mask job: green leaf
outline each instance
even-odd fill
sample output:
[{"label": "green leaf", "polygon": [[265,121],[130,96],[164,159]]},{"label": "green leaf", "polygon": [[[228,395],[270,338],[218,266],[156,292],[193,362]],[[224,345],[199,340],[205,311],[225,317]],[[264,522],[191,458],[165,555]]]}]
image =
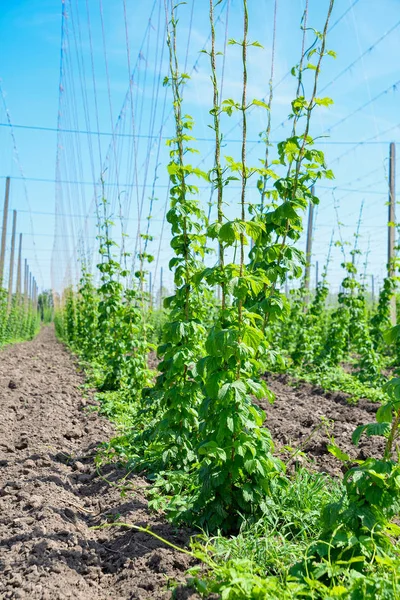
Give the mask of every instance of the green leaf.
[{"label": "green leaf", "polygon": [[378,410],[376,414],[376,418],[378,423],[391,422],[393,417],[392,412],[392,407],[390,404],[386,404],[381,406]]},{"label": "green leaf", "polygon": [[350,460],[350,456],[346,453],[341,450],[337,445],[333,444],[329,444],[328,443],[327,448],[330,453],[341,461],[346,462]]},{"label": "green leaf", "polygon": [[245,326],[244,331],[243,338],[243,342],[255,350],[259,350],[258,349],[263,338],[262,331],[256,328],[248,326]]},{"label": "green leaf", "polygon": [[352,435],[352,442],[357,446],[359,442],[362,435],[367,427],[367,425],[359,425],[354,431]]},{"label": "green leaf", "polygon": [[389,422],[376,422],[378,423],[373,423],[359,426],[355,429],[352,435],[352,440],[355,445],[358,445],[360,439],[364,432],[365,432],[368,437],[375,436],[386,436],[389,432],[391,427]]},{"label": "green leaf", "polygon": [[400,400],[400,378],[396,377],[389,380],[383,387],[384,391],[386,391],[390,397],[391,398],[395,400]]},{"label": "green leaf", "polygon": [[318,105],[327,107],[333,104],[333,100],[332,99],[328,97],[323,97],[325,98],[315,98],[314,102]]},{"label": "green leaf", "polygon": [[251,474],[255,471],[257,466],[257,462],[256,459],[252,458],[244,461],[244,467],[247,472]]},{"label": "green leaf", "polygon": [[256,99],[255,98],[252,102],[253,105],[256,106],[264,108],[268,110],[269,110],[270,107],[269,106],[266,102]]},{"label": "green leaf", "polygon": [[226,243],[229,245],[233,245],[237,238],[238,239],[233,222],[230,222],[226,223],[220,228],[218,237],[221,241]]},{"label": "green leaf", "polygon": [[225,383],[220,389],[218,392],[218,400],[225,400],[231,390],[231,383]]},{"label": "green leaf", "polygon": [[368,437],[375,436],[385,436],[389,433],[391,428],[391,424],[388,422],[378,422],[380,423],[376,423],[368,424],[366,428],[365,432]]},{"label": "green leaf", "polygon": [[254,493],[251,485],[247,484],[246,483],[243,487],[242,491],[243,497],[245,501],[250,503],[254,501]]},{"label": "green leaf", "polygon": [[254,394],[255,397],[260,399],[266,396],[267,396],[268,392],[265,382],[261,381],[255,381],[252,379],[247,379],[246,383],[250,389],[251,393]]},{"label": "green leaf", "polygon": [[365,497],[368,501],[370,504],[378,506],[381,504],[382,496],[384,492],[382,488],[381,488],[376,485],[370,485],[365,491]]},{"label": "green leaf", "polygon": [[384,332],[383,336],[386,342],[386,343],[391,344],[398,340],[400,337],[400,325],[397,325]]},{"label": "green leaf", "polygon": [[208,454],[209,450],[213,450],[217,448],[217,443],[214,441],[209,441],[211,442],[206,442],[200,445],[198,452],[201,456],[202,455]]},{"label": "green leaf", "polygon": [[231,385],[235,392],[235,400],[238,401],[244,398],[246,395],[247,390],[244,382],[240,380],[235,380]]}]

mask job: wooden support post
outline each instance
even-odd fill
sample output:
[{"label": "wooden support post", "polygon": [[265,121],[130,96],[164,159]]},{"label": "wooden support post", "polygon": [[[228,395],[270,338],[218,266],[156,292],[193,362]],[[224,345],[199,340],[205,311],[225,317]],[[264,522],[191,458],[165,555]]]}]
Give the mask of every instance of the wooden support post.
[{"label": "wooden support post", "polygon": [[[306,261],[304,282],[305,294],[305,303],[307,304],[309,301],[310,278],[312,251],[313,222],[314,208],[314,204],[310,201],[309,205],[308,220],[307,232],[306,251]],[[314,185],[311,190],[312,195],[314,195]]]},{"label": "wooden support post", "polygon": [[319,279],[319,264],[317,260],[316,262],[316,288],[318,287]]},{"label": "wooden support post", "polygon": [[6,179],[5,197],[4,204],[3,217],[2,230],[0,252],[0,287],[4,286],[3,285],[4,272],[5,258],[6,242],[7,228],[7,223],[8,215],[9,199],[10,179],[8,176]]},{"label": "wooden support post", "polygon": [[28,268],[27,259],[25,259],[24,266],[24,300],[25,310],[26,310],[28,303]]},{"label": "wooden support post", "polygon": [[37,286],[35,278],[33,278],[33,291],[32,293],[33,305],[35,312],[37,309]]},{"label": "wooden support post", "polygon": [[[392,141],[390,145],[389,170],[389,203],[388,218],[389,222],[388,231],[388,277],[395,277],[395,266],[394,262],[395,258],[395,239],[396,227],[395,204],[395,145]],[[396,299],[394,294],[390,303],[390,317],[392,325],[396,325]]]},{"label": "wooden support post", "polygon": [[30,302],[32,299],[32,274],[33,273],[29,272],[28,294],[28,298]]},{"label": "wooden support post", "polygon": [[15,250],[16,226],[17,216],[17,212],[15,209],[13,212],[12,234],[11,243],[10,266],[9,271],[8,296],[7,309],[9,313],[11,309],[13,290],[14,274]]},{"label": "wooden support post", "polygon": [[16,290],[17,296],[21,296],[22,283],[21,279],[22,263],[22,233],[20,233],[19,238],[18,262],[17,267],[17,277]]}]

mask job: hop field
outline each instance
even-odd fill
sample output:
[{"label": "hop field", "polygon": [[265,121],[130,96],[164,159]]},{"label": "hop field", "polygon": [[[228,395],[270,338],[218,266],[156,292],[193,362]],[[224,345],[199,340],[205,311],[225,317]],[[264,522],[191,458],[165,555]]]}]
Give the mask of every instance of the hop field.
[{"label": "hop field", "polygon": [[[82,8],[71,0],[63,3],[56,161],[56,203],[51,288],[41,291],[25,260],[25,278],[22,286],[22,236],[16,261],[16,211],[14,215],[7,288],[4,274],[10,178],[7,185],[0,263],[0,346],[27,341],[2,351],[15,376],[7,385],[13,391],[24,385],[36,347],[42,369],[47,361],[61,387],[58,394],[44,377],[45,391],[26,396],[18,422],[28,419],[39,443],[62,445],[37,468],[56,462],[56,475],[37,474],[37,486],[62,483],[61,501],[51,490],[52,502],[67,502],[79,511],[42,510],[45,497],[32,495],[31,455],[12,463],[13,477],[25,460],[21,484],[6,480],[2,490],[9,511],[15,511],[7,497],[14,494],[39,521],[58,514],[37,530],[50,565],[54,560],[44,539],[49,526],[69,584],[73,570],[80,574],[83,598],[219,598],[223,600],[400,598],[400,377],[400,327],[397,323],[398,275],[394,141],[390,144],[387,178],[387,258],[380,260],[381,284],[369,270],[371,243],[363,247],[364,197],[352,239],[340,217],[334,171],[323,150],[327,134],[386,94],[391,87],[374,96],[326,129],[316,127],[336,108],[325,90],[397,29],[396,23],[327,84],[323,78],[337,58],[329,36],[349,15],[359,0],[337,13],[335,0],[302,6],[295,62],[278,83],[280,4],[270,3],[270,40],[256,39],[260,7],[248,1],[206,0],[197,8],[194,3],[154,2],[143,43],[133,66],[128,5],[122,2],[129,86],[115,127],[106,39],[108,26],[101,0],[94,24],[86,7],[88,40],[82,40]],[[334,219],[324,240],[324,264],[314,261],[313,245],[322,190],[332,190]],[[71,545],[84,547],[85,569],[60,541],[60,515],[75,524],[81,519],[78,542],[70,531]],[[12,598],[15,584],[38,598],[54,592],[64,598],[51,577],[26,589],[7,574],[4,598]],[[80,135],[74,69],[79,73],[88,148],[63,142],[66,135]],[[208,35],[193,68],[189,68],[189,46],[197,18]],[[96,42],[101,40],[108,102],[96,95]],[[40,395],[39,408],[55,422],[52,442],[39,426],[46,417],[32,419],[26,405]],[[108,104],[112,127],[105,163],[98,118]],[[267,94],[256,96],[259,65],[265,62],[265,43],[268,47]],[[77,440],[93,434],[94,423],[106,422],[101,439],[87,447]],[[84,171],[93,177],[93,198],[86,216],[85,210]],[[15,447],[8,441],[4,452],[27,451],[30,436],[23,431]],[[93,144],[89,92],[94,94],[98,149]],[[22,546],[35,554],[29,521],[24,521]],[[291,99],[279,95],[276,87],[289,77],[294,83]],[[275,113],[284,102],[287,116],[278,128],[274,126]],[[157,188],[166,188],[166,206],[157,212]],[[79,186],[75,207],[67,207],[74,185]],[[99,499],[104,489],[111,506],[108,513]],[[68,113],[76,127],[67,130],[61,126]],[[197,135],[199,120],[207,127],[207,138]],[[76,366],[85,374],[77,394]],[[64,434],[65,411],[74,415]],[[148,67],[154,76],[149,97],[147,75]],[[89,579],[96,580],[96,596],[89,591]],[[136,202],[137,216],[129,217],[132,202]],[[193,94],[200,105],[192,116]],[[22,574],[30,562],[17,561]],[[224,76],[234,66],[234,82]],[[73,172],[81,182],[62,178]],[[203,83],[199,97],[199,58]],[[166,229],[169,248],[161,246]],[[51,393],[56,409],[46,406]],[[132,237],[129,220],[138,226]],[[158,33],[151,48],[152,29]],[[101,175],[94,175],[98,159]],[[92,84],[86,77],[90,65]]]}]

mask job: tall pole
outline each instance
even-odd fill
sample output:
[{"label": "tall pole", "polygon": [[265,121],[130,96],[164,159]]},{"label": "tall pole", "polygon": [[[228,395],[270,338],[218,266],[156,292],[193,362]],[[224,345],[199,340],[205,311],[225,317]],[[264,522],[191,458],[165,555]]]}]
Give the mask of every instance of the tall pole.
[{"label": "tall pole", "polygon": [[372,304],[374,307],[375,301],[375,285],[374,276],[372,273],[371,278],[371,294]]},{"label": "tall pole", "polygon": [[[310,200],[309,206],[308,219],[307,233],[306,250],[306,257],[305,276],[304,280],[305,296],[305,303],[307,304],[309,301],[310,279],[312,248],[313,225],[314,205]],[[314,185],[311,190],[312,195],[314,196]]]},{"label": "tall pole", "polygon": [[12,302],[13,287],[14,275],[15,249],[16,227],[17,216],[17,212],[15,209],[13,212],[12,234],[11,243],[10,266],[9,271],[8,296],[8,311],[10,311]]},{"label": "tall pole", "polygon": [[24,300],[25,310],[26,310],[28,303],[28,268],[27,259],[25,259],[24,266]]},{"label": "tall pole", "polygon": [[[395,201],[395,145],[392,141],[390,145],[389,172],[389,203],[388,218],[389,222],[388,229],[388,277],[395,277],[395,266],[394,262],[395,256],[395,234],[396,230]],[[394,293],[390,302],[390,317],[392,325],[396,325],[396,299]]]},{"label": "tall pole", "polygon": [[319,264],[317,260],[316,262],[316,266],[315,264],[316,270],[316,288],[318,287],[319,277]]},{"label": "tall pole", "polygon": [[36,311],[36,296],[37,298],[36,289],[37,289],[36,282],[35,278],[33,278],[33,287],[32,294],[33,306]]},{"label": "tall pole", "polygon": [[4,286],[3,285],[4,269],[5,259],[6,241],[7,229],[7,225],[9,201],[10,177],[6,177],[6,182],[4,208],[3,216],[2,231],[0,251],[0,287]]},{"label": "tall pole", "polygon": [[21,292],[21,281],[22,259],[22,233],[20,233],[19,238],[18,262],[17,267],[17,279],[16,290],[17,296],[20,296]]}]

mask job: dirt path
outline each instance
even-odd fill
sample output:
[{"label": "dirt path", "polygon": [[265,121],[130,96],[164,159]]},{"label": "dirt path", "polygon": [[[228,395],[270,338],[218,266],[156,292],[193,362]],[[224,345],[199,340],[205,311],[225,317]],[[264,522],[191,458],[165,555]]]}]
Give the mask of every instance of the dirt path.
[{"label": "dirt path", "polygon": [[[150,527],[160,535],[181,546],[187,542],[187,535],[158,520],[146,510],[146,501],[140,489],[146,484],[138,478],[133,481],[138,490],[124,498],[95,471],[93,460],[97,445],[112,436],[112,426],[91,410],[80,389],[83,379],[78,373],[71,355],[56,340],[52,328],[45,328],[34,341],[15,345],[0,351],[0,599],[56,600],[72,598],[80,600],[145,599],[171,599],[171,582],[183,580],[188,563],[187,557],[166,547],[146,534],[130,530],[114,529],[94,530],[89,527],[117,519]],[[196,598],[189,590],[180,590],[176,598]],[[109,468],[102,474],[113,481],[120,475]]]}]

